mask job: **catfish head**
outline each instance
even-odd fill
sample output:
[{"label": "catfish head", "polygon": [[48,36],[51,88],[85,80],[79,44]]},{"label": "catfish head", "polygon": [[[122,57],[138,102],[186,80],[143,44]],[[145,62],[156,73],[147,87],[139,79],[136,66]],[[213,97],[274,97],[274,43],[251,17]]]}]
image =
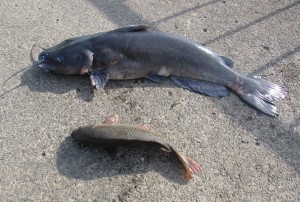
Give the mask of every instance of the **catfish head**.
[{"label": "catfish head", "polygon": [[59,44],[55,46],[45,50],[39,54],[38,61],[37,65],[46,71],[57,74],[83,74],[87,73],[89,69],[92,65],[93,59],[93,53],[84,46],[81,42],[83,37],[74,38],[66,40]]}]

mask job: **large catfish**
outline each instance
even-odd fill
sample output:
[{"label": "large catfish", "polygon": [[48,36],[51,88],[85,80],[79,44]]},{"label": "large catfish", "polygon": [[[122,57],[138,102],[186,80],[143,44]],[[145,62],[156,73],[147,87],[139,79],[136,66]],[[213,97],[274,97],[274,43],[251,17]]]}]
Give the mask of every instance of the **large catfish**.
[{"label": "large catfish", "polygon": [[62,74],[89,74],[91,79],[92,85],[101,90],[109,79],[116,80],[143,78],[149,79],[155,82],[161,82],[167,79],[171,79],[174,83],[183,88],[199,93],[214,97],[222,97],[230,94],[231,91],[237,94],[240,98],[253,107],[271,116],[278,116],[277,109],[274,105],[274,101],[280,98],[284,98],[288,91],[284,86],[277,85],[255,76],[238,73],[232,69],[233,64],[232,60],[220,54],[210,50],[192,41],[182,37],[157,31],[148,30],[148,26],[144,25],[135,25],[97,34],[68,39],[57,45],[42,52],[39,56],[38,65],[45,70],[53,73]]}]

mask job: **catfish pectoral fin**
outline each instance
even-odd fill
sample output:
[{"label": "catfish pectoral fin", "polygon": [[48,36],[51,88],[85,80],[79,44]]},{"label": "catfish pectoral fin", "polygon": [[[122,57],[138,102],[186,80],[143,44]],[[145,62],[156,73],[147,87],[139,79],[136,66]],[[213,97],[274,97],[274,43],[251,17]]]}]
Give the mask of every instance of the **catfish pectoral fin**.
[{"label": "catfish pectoral fin", "polygon": [[173,82],[177,85],[185,89],[213,97],[223,97],[229,95],[231,92],[232,91],[223,85],[209,82],[201,81],[190,79],[185,78],[181,77],[170,77]]},{"label": "catfish pectoral fin", "polygon": [[96,69],[97,70],[93,70],[90,75],[91,82],[92,86],[93,86],[97,89],[103,89],[105,85],[108,80],[109,76],[107,74],[100,70]]}]

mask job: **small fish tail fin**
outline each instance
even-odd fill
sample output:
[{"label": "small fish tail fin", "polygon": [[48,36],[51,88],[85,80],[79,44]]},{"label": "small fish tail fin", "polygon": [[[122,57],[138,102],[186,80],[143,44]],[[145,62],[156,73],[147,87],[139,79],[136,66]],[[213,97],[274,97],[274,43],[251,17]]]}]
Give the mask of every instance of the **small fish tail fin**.
[{"label": "small fish tail fin", "polygon": [[174,152],[182,164],[184,168],[186,175],[189,180],[192,179],[192,174],[193,174],[197,173],[201,171],[201,167],[193,160],[189,157],[187,157],[183,155],[178,152],[171,146],[170,147],[171,151]]},{"label": "small fish tail fin", "polygon": [[244,101],[254,108],[268,115],[273,116],[278,116],[277,108],[275,107],[274,102],[279,99],[284,98],[288,93],[288,89],[283,86],[272,83],[263,79],[258,76],[246,75],[242,75],[232,86],[228,86]]}]

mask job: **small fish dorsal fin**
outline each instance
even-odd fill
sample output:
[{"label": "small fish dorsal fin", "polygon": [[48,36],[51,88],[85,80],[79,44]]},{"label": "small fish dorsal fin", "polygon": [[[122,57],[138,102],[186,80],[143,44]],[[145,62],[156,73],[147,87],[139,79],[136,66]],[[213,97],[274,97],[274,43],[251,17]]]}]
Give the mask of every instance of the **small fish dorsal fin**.
[{"label": "small fish dorsal fin", "polygon": [[118,119],[118,115],[115,113],[112,114],[108,116],[104,118],[106,119],[102,122],[103,123],[98,125],[107,124],[108,124],[112,125],[117,123],[119,118]]},{"label": "small fish dorsal fin", "polygon": [[110,31],[113,32],[125,33],[132,32],[141,32],[148,31],[149,26],[147,25],[132,25],[130,26],[121,28],[113,30],[114,31]]}]

